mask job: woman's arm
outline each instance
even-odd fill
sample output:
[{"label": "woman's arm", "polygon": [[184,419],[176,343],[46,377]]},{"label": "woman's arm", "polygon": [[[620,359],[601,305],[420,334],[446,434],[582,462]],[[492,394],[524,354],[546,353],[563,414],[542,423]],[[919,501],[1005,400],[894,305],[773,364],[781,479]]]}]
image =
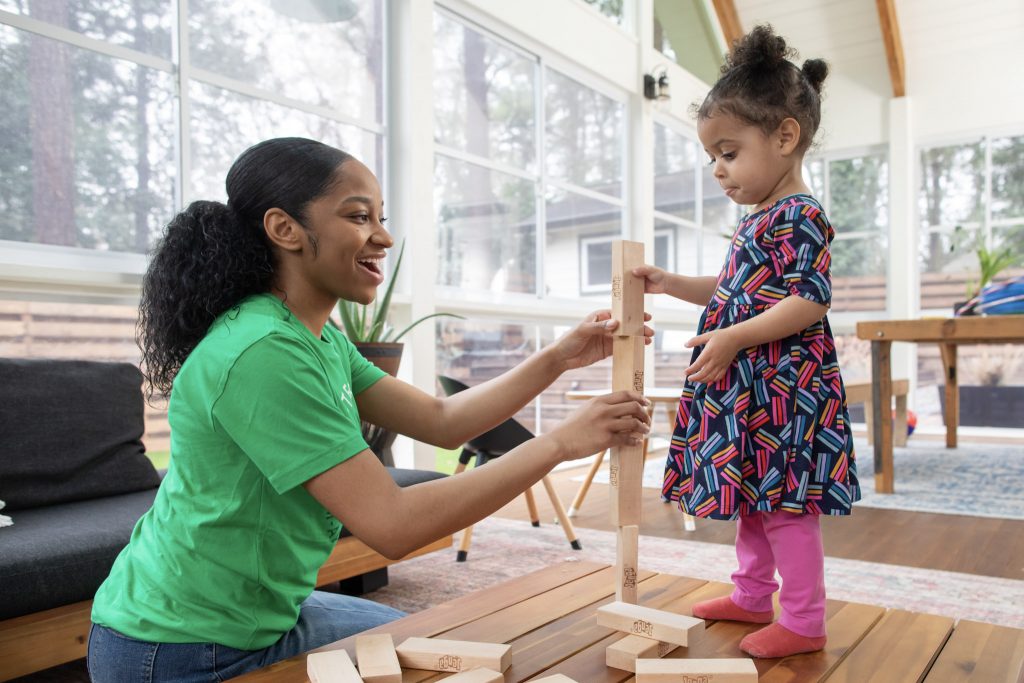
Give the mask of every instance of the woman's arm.
[{"label": "woman's arm", "polygon": [[645,278],[645,293],[664,293],[678,299],[704,307],[709,303],[715,292],[717,285],[717,278],[708,276],[700,277],[685,276],[669,272],[651,265],[645,265],[632,270],[634,276]]},{"label": "woman's arm", "polygon": [[[567,370],[588,365],[610,355],[613,333],[619,322],[610,320],[610,312],[606,310],[593,313],[569,333],[500,376],[447,398],[439,399],[394,378],[385,377],[355,398],[362,419],[423,442],[448,448],[458,447],[469,439],[487,431],[515,414]],[[645,327],[645,336],[653,337],[653,330]]]},{"label": "woman's arm", "polygon": [[636,392],[618,392],[592,400],[563,420],[553,431],[530,440],[481,468],[474,468],[458,475],[402,488],[397,486],[376,457],[368,449],[304,483],[305,488],[358,538],[388,558],[397,559],[434,540],[475,523],[499,509],[536,482],[560,462],[583,457],[610,446],[636,444],[648,431],[649,420],[644,405],[648,402]]}]

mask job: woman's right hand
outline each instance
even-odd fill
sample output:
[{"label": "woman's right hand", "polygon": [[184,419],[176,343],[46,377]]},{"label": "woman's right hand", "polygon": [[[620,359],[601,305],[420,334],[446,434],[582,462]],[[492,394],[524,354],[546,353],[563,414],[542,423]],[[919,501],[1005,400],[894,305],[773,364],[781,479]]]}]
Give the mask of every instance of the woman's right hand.
[{"label": "woman's right hand", "polygon": [[543,435],[556,443],[560,461],[568,461],[588,456],[611,447],[640,445],[650,430],[650,416],[646,408],[651,403],[641,394],[634,391],[618,391],[592,399],[562,420],[555,429]]},{"label": "woman's right hand", "polygon": [[644,288],[645,293],[656,294],[668,293],[667,284],[669,273],[666,271],[653,265],[646,264],[632,269],[632,274],[636,277],[641,277],[645,279]]}]

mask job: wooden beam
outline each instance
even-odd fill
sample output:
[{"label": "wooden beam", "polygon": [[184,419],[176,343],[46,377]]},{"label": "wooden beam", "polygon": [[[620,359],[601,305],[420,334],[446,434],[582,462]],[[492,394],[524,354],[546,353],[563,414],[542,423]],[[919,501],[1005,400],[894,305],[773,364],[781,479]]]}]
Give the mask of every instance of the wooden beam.
[{"label": "wooden beam", "polygon": [[732,51],[733,44],[743,36],[744,32],[735,7],[734,0],[712,0],[712,4],[725,39],[729,52]]},{"label": "wooden beam", "polygon": [[904,55],[894,0],[876,0],[883,42],[885,46],[893,93],[893,97],[903,97],[905,93],[905,68]]}]

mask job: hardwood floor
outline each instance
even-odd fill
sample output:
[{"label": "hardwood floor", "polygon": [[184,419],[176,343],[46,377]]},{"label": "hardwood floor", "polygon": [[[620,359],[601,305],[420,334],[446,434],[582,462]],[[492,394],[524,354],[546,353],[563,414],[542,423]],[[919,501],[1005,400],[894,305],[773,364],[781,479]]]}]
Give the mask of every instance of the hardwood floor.
[{"label": "hardwood floor", "polygon": [[[823,525],[826,555],[833,557],[1024,580],[1024,521],[875,509],[855,506],[853,515],[843,518],[824,518]],[[696,531],[684,531],[682,514],[675,505],[663,503],[655,489],[644,489],[642,534],[668,538],[677,538],[732,545],[735,532],[734,523],[711,520],[696,520]],[[609,518],[608,485],[594,483],[573,522],[577,529],[614,530]],[[552,476],[554,486],[567,509],[581,484],[571,479],[586,473],[586,467],[555,472]],[[498,512],[500,517],[528,520],[525,501],[520,497]],[[534,492],[542,522],[554,519],[554,513],[542,488],[538,486]],[[585,534],[580,534],[581,541],[585,542]]]}]

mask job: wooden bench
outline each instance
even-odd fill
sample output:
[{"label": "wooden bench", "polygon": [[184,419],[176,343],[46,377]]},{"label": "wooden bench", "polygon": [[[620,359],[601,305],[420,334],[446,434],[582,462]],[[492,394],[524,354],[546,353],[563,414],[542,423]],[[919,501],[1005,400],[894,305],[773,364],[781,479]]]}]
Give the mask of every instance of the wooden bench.
[{"label": "wooden bench", "polygon": [[[905,446],[907,442],[907,399],[909,388],[909,381],[906,379],[892,380],[892,393],[895,398],[895,409],[894,443],[898,446]],[[872,382],[866,382],[853,384],[845,384],[847,403],[863,403],[865,407],[865,420],[867,427],[867,439],[869,444],[873,442]]]},{"label": "wooden bench", "polygon": [[[89,630],[92,601],[88,600],[0,622],[0,681],[5,681],[85,657]],[[342,537],[319,572],[317,582],[319,586],[378,570],[400,561],[438,550],[446,550],[452,547],[453,537],[449,535],[415,551],[400,560],[390,560],[377,553],[353,536]]]}]

